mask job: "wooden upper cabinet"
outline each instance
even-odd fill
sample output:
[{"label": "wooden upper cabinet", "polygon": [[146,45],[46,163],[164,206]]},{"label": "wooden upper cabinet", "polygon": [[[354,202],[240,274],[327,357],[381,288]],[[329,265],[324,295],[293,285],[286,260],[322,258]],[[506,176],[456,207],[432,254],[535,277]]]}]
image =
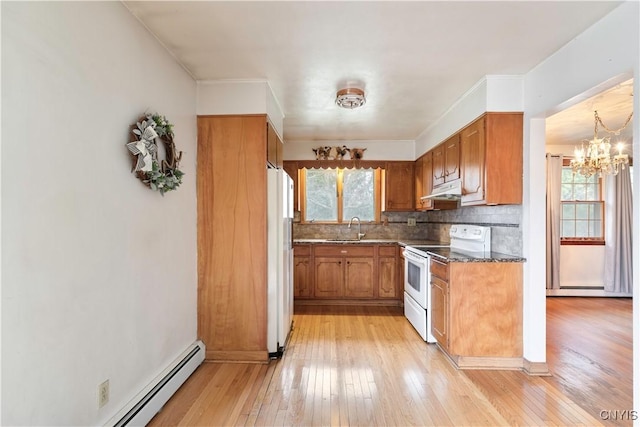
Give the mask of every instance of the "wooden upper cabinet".
[{"label": "wooden upper cabinet", "polygon": [[385,211],[410,211],[414,210],[414,162],[410,161],[396,161],[392,162],[387,162],[385,168]]},{"label": "wooden upper cabinet", "polygon": [[522,204],[523,166],[523,113],[488,113],[461,131],[462,193],[461,206],[470,205]]},{"label": "wooden upper cabinet", "polygon": [[444,144],[440,144],[432,150],[432,178],[433,176],[432,183],[433,187],[440,185],[445,183],[445,149]]},{"label": "wooden upper cabinet", "polygon": [[437,146],[432,151],[432,186],[436,187],[447,182],[450,182],[460,178],[460,134],[456,134]]},{"label": "wooden upper cabinet", "polygon": [[421,198],[424,194],[423,189],[423,157],[421,157],[415,161],[414,166],[414,206],[415,210],[423,210]]},{"label": "wooden upper cabinet", "polygon": [[460,178],[460,134],[456,134],[444,142],[444,178],[445,182],[450,182]]},{"label": "wooden upper cabinet", "polygon": [[461,133],[462,165],[463,172],[462,185],[462,194],[461,203],[473,204],[484,200],[485,158],[485,143],[484,120],[478,120],[466,128]]},{"label": "wooden upper cabinet", "polygon": [[432,190],[432,182],[433,178],[432,174],[433,152],[429,151],[419,158],[415,163],[415,210],[422,211],[433,209],[433,200],[429,199],[422,199],[422,197],[431,194]]},{"label": "wooden upper cabinet", "polygon": [[[422,196],[426,196],[431,194],[433,189],[433,153],[431,151],[422,156],[422,188],[423,192]],[[429,210],[434,208],[434,201],[431,199],[422,199],[422,208],[425,210]]]},{"label": "wooden upper cabinet", "polygon": [[272,125],[267,121],[267,161],[269,165],[273,167],[282,168],[283,164],[283,144],[277,133]]}]

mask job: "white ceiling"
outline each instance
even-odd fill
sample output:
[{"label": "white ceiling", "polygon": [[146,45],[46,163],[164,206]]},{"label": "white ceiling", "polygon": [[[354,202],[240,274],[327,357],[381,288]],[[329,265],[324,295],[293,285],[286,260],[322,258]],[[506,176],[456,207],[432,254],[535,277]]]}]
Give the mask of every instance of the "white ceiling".
[{"label": "white ceiling", "polygon": [[[620,2],[601,1],[533,2],[448,1],[371,2],[367,1],[243,2],[124,1],[126,6],[166,47],[196,80],[239,79],[268,80],[285,114],[284,140],[412,140],[437,120],[452,104],[485,75],[524,74],[617,6]],[[334,103],[336,91],[351,84],[366,90],[367,104],[358,110],[341,110]]]},{"label": "white ceiling", "polygon": [[[545,122],[546,128],[546,145],[566,145],[579,146],[581,141],[593,139],[594,134],[594,111],[597,111],[602,122],[611,130],[616,130],[622,128],[633,109],[633,79],[630,79],[568,108],[547,118]],[[599,138],[607,135],[611,136],[613,141],[624,141],[628,143],[632,140],[632,127],[630,123],[617,137],[607,133],[599,124]]]}]

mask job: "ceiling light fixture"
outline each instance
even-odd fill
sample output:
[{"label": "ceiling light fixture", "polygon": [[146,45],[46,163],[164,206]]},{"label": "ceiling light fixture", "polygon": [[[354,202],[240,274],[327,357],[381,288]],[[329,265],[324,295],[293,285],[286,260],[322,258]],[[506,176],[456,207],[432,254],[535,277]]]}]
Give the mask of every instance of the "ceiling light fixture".
[{"label": "ceiling light fixture", "polygon": [[599,116],[597,111],[594,111],[595,120],[594,133],[593,139],[583,141],[588,144],[585,149],[584,142],[580,148],[575,148],[574,157],[570,164],[574,173],[578,173],[587,177],[598,173],[601,178],[605,174],[617,175],[620,168],[624,169],[625,165],[629,163],[628,155],[622,153],[624,146],[622,142],[617,143],[618,153],[611,158],[610,152],[611,148],[610,136],[598,137],[598,125],[601,125],[609,134],[618,135],[630,122],[633,115],[633,111],[628,117],[622,127],[616,130],[609,129],[602,121]]},{"label": "ceiling light fixture", "polygon": [[350,109],[354,109],[363,106],[366,102],[364,91],[360,89],[356,88],[346,88],[338,91],[336,98],[336,104],[343,108]]}]

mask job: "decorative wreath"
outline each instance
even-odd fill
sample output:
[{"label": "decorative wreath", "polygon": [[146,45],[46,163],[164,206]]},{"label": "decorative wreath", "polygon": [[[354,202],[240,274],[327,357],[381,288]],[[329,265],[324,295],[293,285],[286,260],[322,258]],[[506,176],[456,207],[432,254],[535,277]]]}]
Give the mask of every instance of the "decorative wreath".
[{"label": "decorative wreath", "polygon": [[[132,127],[132,132],[135,136],[135,140],[125,145],[134,157],[134,162],[132,170],[143,183],[154,191],[159,191],[163,196],[166,191],[175,190],[182,182],[183,173],[178,167],[183,152],[176,154],[177,150],[173,138],[173,126],[165,117],[157,113],[144,115]],[[158,149],[156,140],[160,140],[164,143],[166,158],[159,162],[157,153]]]}]

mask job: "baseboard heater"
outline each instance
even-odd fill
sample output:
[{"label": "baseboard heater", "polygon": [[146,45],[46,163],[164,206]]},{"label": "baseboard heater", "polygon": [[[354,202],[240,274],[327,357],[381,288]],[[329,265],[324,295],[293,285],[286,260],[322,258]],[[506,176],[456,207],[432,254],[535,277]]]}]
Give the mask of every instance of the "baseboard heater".
[{"label": "baseboard heater", "polygon": [[[205,356],[205,347],[203,341],[197,341],[192,345],[166,369],[118,414],[107,425],[112,425],[116,427],[133,426],[145,426],[160,410],[171,397],[203,361]],[[124,411],[124,415],[119,415]]]}]

